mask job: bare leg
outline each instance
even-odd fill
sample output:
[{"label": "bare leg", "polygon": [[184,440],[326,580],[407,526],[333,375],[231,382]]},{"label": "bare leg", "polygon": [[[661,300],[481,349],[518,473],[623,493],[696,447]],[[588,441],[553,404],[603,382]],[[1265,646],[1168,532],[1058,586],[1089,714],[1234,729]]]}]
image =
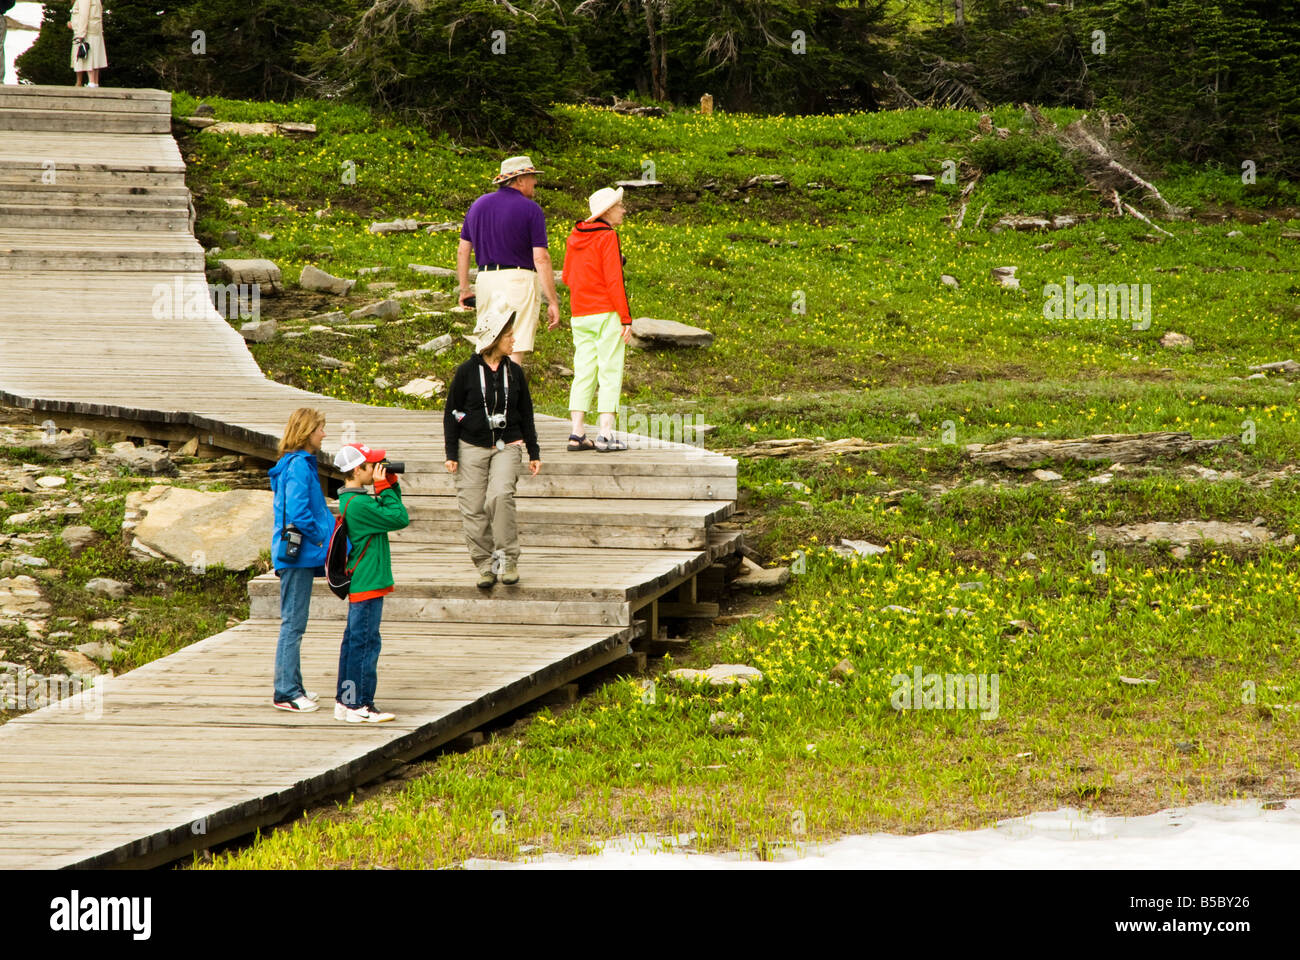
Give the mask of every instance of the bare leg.
[{"label": "bare leg", "polygon": [[99,82],[99,71],[97,68],[89,71],[90,75],[90,82],[97,86]]},{"label": "bare leg", "polygon": [[599,413],[599,436],[612,437],[615,420],[615,413]]},{"label": "bare leg", "polygon": [[571,410],[571,434],[580,437],[585,435],[585,411],[579,410]]},{"label": "bare leg", "polygon": [[83,80],[83,75],[84,71],[76,71],[76,80],[75,87],[81,87]]}]

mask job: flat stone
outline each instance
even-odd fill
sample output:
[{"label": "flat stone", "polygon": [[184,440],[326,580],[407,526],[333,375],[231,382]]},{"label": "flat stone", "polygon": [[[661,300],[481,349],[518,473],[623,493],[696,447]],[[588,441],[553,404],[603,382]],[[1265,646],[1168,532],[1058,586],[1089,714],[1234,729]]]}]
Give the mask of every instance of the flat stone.
[{"label": "flat stone", "polygon": [[1273,539],[1272,533],[1265,527],[1251,524],[1216,521],[1187,520],[1175,522],[1156,521],[1115,527],[1097,526],[1090,530],[1101,542],[1124,545],[1163,542],[1168,542],[1176,546],[1187,546],[1199,542],[1239,545],[1260,545]]},{"label": "flat stone", "polygon": [[43,445],[42,452],[51,457],[58,460],[89,459],[93,454],[93,447],[89,437],[77,434],[61,434],[56,439],[54,443]]},{"label": "flat stone", "polygon": [[733,579],[732,586],[744,589],[773,589],[783,586],[789,582],[790,576],[790,571],[788,567],[764,568],[756,566],[749,568],[741,575]]},{"label": "flat stone", "polygon": [[77,653],[87,657],[103,660],[112,660],[117,648],[111,643],[100,641],[94,641],[81,644],[75,648]]},{"label": "flat stone", "polygon": [[20,554],[14,558],[20,565],[33,568],[44,568],[49,566],[49,561],[44,558],[25,554]]},{"label": "flat stone", "polygon": [[455,230],[461,230],[463,222],[440,222],[431,224],[424,228],[426,233],[430,234]]},{"label": "flat stone", "polygon": [[[452,279],[457,278],[457,270],[444,267],[419,264],[408,264],[408,269],[415,272],[427,275]],[[471,269],[471,273],[477,272]]]},{"label": "flat stone", "polygon": [[283,292],[283,283],[280,268],[270,260],[262,259],[224,259],[219,261],[222,280],[226,283],[256,285],[261,296],[272,296]]},{"label": "flat stone", "polygon": [[196,116],[185,118],[185,122],[192,127],[199,129],[204,129],[215,125],[218,121],[211,117]]},{"label": "flat stone", "polygon": [[129,588],[128,584],[109,578],[93,578],[85,584],[86,592],[119,600],[126,598]]},{"label": "flat stone", "polygon": [[432,351],[436,355],[440,355],[453,347],[455,340],[451,334],[445,334],[418,346],[416,350],[427,352]]},{"label": "flat stone", "polygon": [[36,480],[37,485],[42,488],[51,489],[61,487],[66,484],[66,478],[58,476],[42,476]]},{"label": "flat stone", "polygon": [[416,378],[399,388],[397,392],[421,398],[431,398],[443,391],[445,384],[439,380],[432,380],[425,378]]},{"label": "flat stone", "polygon": [[326,292],[341,295],[347,295],[356,283],[356,279],[335,277],[309,264],[304,266],[300,275],[299,286],[304,289]]},{"label": "flat stone", "polygon": [[326,355],[317,355],[316,360],[316,365],[324,369],[351,369],[354,364]]},{"label": "flat stone", "polygon": [[77,556],[92,542],[97,538],[97,534],[92,527],[81,525],[65,527],[60,533],[60,537],[71,555]]},{"label": "flat stone", "polygon": [[39,519],[39,515],[35,512],[21,512],[13,514],[6,518],[5,522],[7,526],[20,526],[34,522]]},{"label": "flat stone", "polygon": [[144,447],[138,448],[128,442],[114,444],[110,455],[105,458],[106,465],[123,464],[133,472],[146,475],[176,475],[180,472],[166,451]]},{"label": "flat stone", "polygon": [[1168,331],[1160,339],[1160,345],[1164,348],[1190,350],[1193,346],[1193,341],[1190,337],[1174,331]]},{"label": "flat stone", "polygon": [[401,304],[396,300],[390,298],[367,305],[351,312],[348,317],[353,320],[359,320],[369,318],[392,319],[401,315]]},{"label": "flat stone", "polygon": [[846,555],[872,556],[889,553],[888,547],[874,544],[867,541],[845,539],[841,539],[837,552]]},{"label": "flat stone", "polygon": [[266,319],[266,320],[246,322],[240,326],[240,333],[246,341],[256,343],[264,343],[269,342],[275,338],[277,331],[277,323],[275,319]]},{"label": "flat stone", "polygon": [[315,124],[307,122],[303,122],[283,121],[278,124],[280,131],[286,135],[297,136],[312,136],[316,135],[317,131]]},{"label": "flat stone", "polygon": [[116,635],[120,634],[123,628],[123,624],[119,621],[114,619],[100,619],[92,621],[89,625],[91,629]]},{"label": "flat stone", "polygon": [[186,565],[222,566],[228,570],[245,570],[255,565],[270,542],[273,529],[271,491],[242,489],[223,492],[210,492],[177,487],[155,486],[146,491],[134,491],[126,496],[126,514],[129,521],[123,524],[124,536],[131,536],[152,553]]},{"label": "flat stone", "polygon": [[713,341],[713,334],[700,328],[670,320],[643,317],[632,320],[632,345],[642,347],[709,347]]},{"label": "flat stone", "polygon": [[99,676],[102,672],[96,664],[85,655],[74,650],[59,650],[56,655],[67,672],[75,676]]},{"label": "flat stone", "polygon": [[940,282],[944,285],[953,288],[960,288],[960,283],[956,278],[950,275],[945,274],[940,276]]},{"label": "flat stone", "polygon": [[1037,480],[1045,482],[1052,482],[1059,481],[1063,479],[1062,475],[1053,471],[1045,469],[1037,469],[1032,472],[1032,476]]},{"label": "flat stone", "polygon": [[368,229],[371,234],[385,234],[417,231],[419,227],[418,222],[412,219],[403,219],[385,222],[372,222]]},{"label": "flat stone", "polygon": [[670,678],[688,683],[707,683],[715,687],[740,686],[763,680],[762,672],[748,665],[732,664],[715,664],[705,670],[681,668],[667,672]]}]

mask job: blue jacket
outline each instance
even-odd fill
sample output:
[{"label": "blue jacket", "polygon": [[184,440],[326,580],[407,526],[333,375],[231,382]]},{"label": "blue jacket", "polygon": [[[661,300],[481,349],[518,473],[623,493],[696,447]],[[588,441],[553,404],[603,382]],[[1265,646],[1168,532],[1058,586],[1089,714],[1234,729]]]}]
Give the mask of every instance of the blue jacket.
[{"label": "blue jacket", "polygon": [[[284,454],[269,472],[273,493],[274,516],[271,552],[275,569],[324,567],[329,539],[336,523],[334,516],[328,507],[320,485],[317,459],[305,449]],[[278,559],[282,527],[291,523],[302,532],[304,539],[298,561],[291,564]]]}]

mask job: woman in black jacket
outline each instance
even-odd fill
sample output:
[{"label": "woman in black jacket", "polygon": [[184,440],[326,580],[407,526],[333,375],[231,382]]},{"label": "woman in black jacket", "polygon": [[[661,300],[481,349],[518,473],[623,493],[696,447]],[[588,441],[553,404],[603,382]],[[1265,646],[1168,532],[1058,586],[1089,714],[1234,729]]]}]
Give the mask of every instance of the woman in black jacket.
[{"label": "woman in black jacket", "polygon": [[494,556],[500,558],[501,583],[508,585],[519,583],[517,564],[520,552],[516,524],[515,492],[520,462],[520,447],[526,447],[531,475],[537,476],[541,465],[531,397],[523,369],[509,358],[513,345],[514,315],[503,302],[494,302],[479,314],[477,325],[471,337],[477,352],[457,368],[447,395],[444,422],[447,470],[455,476],[464,533],[471,559],[479,573],[478,587],[489,590],[496,582],[498,569]]}]

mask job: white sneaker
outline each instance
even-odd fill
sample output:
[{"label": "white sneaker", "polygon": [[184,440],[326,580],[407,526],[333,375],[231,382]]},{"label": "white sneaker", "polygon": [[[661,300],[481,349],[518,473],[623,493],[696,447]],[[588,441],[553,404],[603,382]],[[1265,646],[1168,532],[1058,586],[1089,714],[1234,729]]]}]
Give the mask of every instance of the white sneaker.
[{"label": "white sneaker", "polygon": [[345,720],[350,723],[376,723],[390,721],[395,719],[395,714],[374,711],[363,705],[354,710],[346,708]]},{"label": "white sneaker", "polygon": [[89,88],[97,88],[99,85],[93,82],[89,82],[85,85]]},{"label": "white sneaker", "polygon": [[318,710],[318,704],[305,697],[300,697],[290,701],[276,702],[273,705],[278,709],[289,711],[304,712],[312,712]]},{"label": "white sneaker", "polygon": [[336,701],[334,705],[334,719],[341,721],[346,720],[346,715],[349,709],[343,704]]},{"label": "white sneaker", "polygon": [[305,691],[305,697],[309,700],[313,702],[319,702],[319,693],[311,691]]}]

